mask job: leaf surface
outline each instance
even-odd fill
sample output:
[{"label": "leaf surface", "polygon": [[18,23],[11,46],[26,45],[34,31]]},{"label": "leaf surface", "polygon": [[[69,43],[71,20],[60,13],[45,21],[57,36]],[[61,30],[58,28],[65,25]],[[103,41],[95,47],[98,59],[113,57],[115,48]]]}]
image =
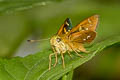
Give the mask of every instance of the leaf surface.
[{"label": "leaf surface", "polygon": [[[49,72],[48,68],[48,64],[49,60],[48,57],[51,52],[52,54],[52,50],[48,50],[41,52],[39,52],[33,55],[31,55],[24,57],[17,57],[9,59],[1,58],[0,59],[0,80],[56,80],[58,79],[70,71],[71,71],[77,67],[90,60],[91,59],[98,53],[107,47],[120,42],[120,36],[116,36],[116,37],[109,38],[100,42],[93,44],[91,47],[87,48],[90,52],[89,54],[81,53],[79,53],[85,57],[83,58],[81,58],[77,56],[73,53],[72,56],[73,56],[72,60],[66,53],[65,57],[65,61],[66,67],[64,70],[62,67],[62,62],[60,57],[59,55],[58,62],[58,63],[56,67],[52,67],[52,68]],[[55,58],[55,57],[52,57],[52,61],[54,64]]]}]

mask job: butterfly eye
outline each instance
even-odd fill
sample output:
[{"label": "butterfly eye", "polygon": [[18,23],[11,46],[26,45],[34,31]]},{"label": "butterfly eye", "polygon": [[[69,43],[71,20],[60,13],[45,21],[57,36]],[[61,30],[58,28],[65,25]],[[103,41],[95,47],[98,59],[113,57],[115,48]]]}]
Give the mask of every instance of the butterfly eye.
[{"label": "butterfly eye", "polygon": [[59,42],[61,41],[61,38],[57,38],[56,41]]}]

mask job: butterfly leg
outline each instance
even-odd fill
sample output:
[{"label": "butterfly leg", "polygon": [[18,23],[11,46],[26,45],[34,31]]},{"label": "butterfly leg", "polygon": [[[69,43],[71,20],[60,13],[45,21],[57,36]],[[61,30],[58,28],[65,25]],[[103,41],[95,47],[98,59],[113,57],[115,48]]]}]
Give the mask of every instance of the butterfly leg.
[{"label": "butterfly leg", "polygon": [[55,67],[58,61],[57,57],[57,53],[55,53],[55,62],[54,67]]},{"label": "butterfly leg", "polygon": [[89,53],[89,51],[85,51],[87,50],[82,46],[80,46],[79,49],[80,51],[85,53]]},{"label": "butterfly leg", "polygon": [[70,55],[70,51],[68,51],[69,56],[72,58],[71,53]]},{"label": "butterfly leg", "polygon": [[85,56],[80,55],[76,50],[72,50],[80,57],[83,58]]},{"label": "butterfly leg", "polygon": [[51,68],[51,58],[54,54],[55,56],[55,53],[53,53],[49,55],[49,71]]},{"label": "butterfly leg", "polygon": [[53,50],[55,54],[55,62],[53,66],[55,67],[58,61],[57,58],[57,53],[54,47],[52,47]]},{"label": "butterfly leg", "polygon": [[79,56],[82,58],[83,56],[79,54],[75,49],[74,51],[74,47],[72,47],[68,42],[68,44],[73,51]]},{"label": "butterfly leg", "polygon": [[64,57],[62,52],[61,55],[63,64],[63,68],[65,68]]}]

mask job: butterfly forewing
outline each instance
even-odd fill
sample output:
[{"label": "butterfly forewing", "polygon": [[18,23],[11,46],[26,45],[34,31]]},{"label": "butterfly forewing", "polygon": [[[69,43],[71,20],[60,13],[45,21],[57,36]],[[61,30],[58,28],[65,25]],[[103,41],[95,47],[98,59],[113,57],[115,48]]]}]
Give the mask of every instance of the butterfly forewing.
[{"label": "butterfly forewing", "polygon": [[93,15],[95,16],[92,16],[86,19],[79,24],[73,28],[71,30],[68,34],[69,39],[74,42],[74,41],[77,42],[81,43],[88,42],[92,42],[96,35],[96,30],[95,32],[98,21],[98,15]]},{"label": "butterfly forewing", "polygon": [[70,31],[69,34],[72,33],[79,31],[77,32],[82,31],[88,30],[93,31],[97,30],[96,29],[96,28],[98,21],[98,17],[100,16],[97,15],[93,15],[95,16],[92,16],[86,19],[81,22]]},{"label": "butterfly forewing", "polygon": [[67,34],[72,28],[72,24],[70,19],[68,18],[64,21],[64,25],[63,23],[62,25],[57,33],[57,35],[60,35],[58,36],[65,34]]}]

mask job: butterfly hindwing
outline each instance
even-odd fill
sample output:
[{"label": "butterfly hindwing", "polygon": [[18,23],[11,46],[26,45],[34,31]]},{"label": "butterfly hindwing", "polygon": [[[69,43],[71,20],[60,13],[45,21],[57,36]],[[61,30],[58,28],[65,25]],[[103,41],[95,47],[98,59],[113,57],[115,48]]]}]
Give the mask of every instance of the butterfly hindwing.
[{"label": "butterfly hindwing", "polygon": [[70,19],[68,18],[64,21],[64,25],[63,23],[62,25],[57,33],[57,35],[61,35],[66,34],[72,29],[72,24]]},{"label": "butterfly hindwing", "polygon": [[72,36],[69,36],[70,41],[72,42],[83,43],[87,43],[85,42],[89,43],[93,41],[96,36],[96,32],[92,31],[80,31],[82,32],[77,32],[70,35]]}]

